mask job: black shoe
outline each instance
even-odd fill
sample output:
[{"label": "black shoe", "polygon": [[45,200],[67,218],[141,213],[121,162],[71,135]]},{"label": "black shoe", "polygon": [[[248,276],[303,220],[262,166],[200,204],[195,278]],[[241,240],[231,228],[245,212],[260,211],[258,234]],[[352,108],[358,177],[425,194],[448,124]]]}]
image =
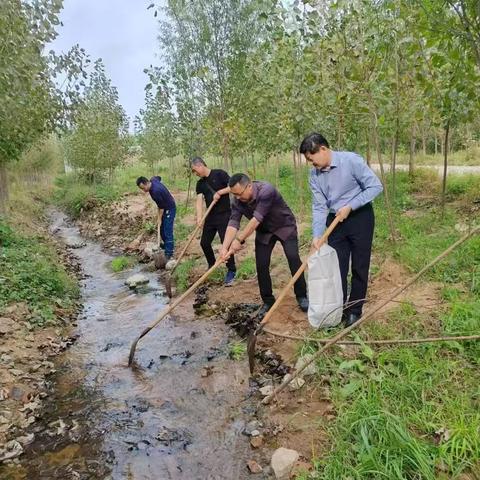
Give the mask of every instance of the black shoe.
[{"label": "black shoe", "polygon": [[309,307],[308,297],[297,297],[297,302],[300,308],[303,312],[307,312]]},{"label": "black shoe", "polygon": [[271,309],[272,306],[273,305],[264,303],[257,312],[257,315],[260,320],[265,316],[267,312]]},{"label": "black shoe", "polygon": [[345,326],[345,327],[349,327],[358,321],[361,317],[361,315],[354,313],[348,313],[347,315],[346,313]]}]

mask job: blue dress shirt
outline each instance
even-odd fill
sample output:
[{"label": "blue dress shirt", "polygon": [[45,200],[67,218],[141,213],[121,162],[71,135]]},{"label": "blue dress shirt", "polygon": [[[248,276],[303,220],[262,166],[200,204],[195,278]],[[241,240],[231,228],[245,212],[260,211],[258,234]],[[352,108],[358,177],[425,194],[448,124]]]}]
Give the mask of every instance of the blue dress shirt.
[{"label": "blue dress shirt", "polygon": [[383,191],[381,182],[360,155],[350,152],[342,152],[332,151],[331,167],[324,169],[313,168],[310,173],[310,185],[313,195],[312,209],[313,213],[313,237],[320,237],[326,229],[326,221],[329,213],[335,213],[344,206],[350,205],[352,210],[356,210],[370,202]]}]

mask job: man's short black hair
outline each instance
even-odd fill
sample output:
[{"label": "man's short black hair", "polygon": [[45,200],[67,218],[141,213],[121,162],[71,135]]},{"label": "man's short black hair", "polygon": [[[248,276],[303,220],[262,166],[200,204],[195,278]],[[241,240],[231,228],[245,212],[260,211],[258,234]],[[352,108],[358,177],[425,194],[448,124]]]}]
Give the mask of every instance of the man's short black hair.
[{"label": "man's short black hair", "polygon": [[241,173],[237,173],[233,175],[232,175],[229,180],[229,187],[231,188],[235,186],[237,184],[241,184],[239,185],[244,186],[250,183],[250,178],[245,174]]},{"label": "man's short black hair", "polygon": [[328,142],[324,136],[320,133],[314,132],[306,136],[301,143],[300,148],[300,153],[304,155],[308,153],[309,154],[313,154],[318,152],[321,146],[330,147]]},{"label": "man's short black hair", "polygon": [[201,164],[199,165],[207,166],[205,161],[201,157],[197,156],[195,157],[193,157],[190,161],[190,165],[191,167],[197,165]]},{"label": "man's short black hair", "polygon": [[143,176],[139,176],[136,181],[136,185],[139,186],[142,184],[147,184],[149,180],[145,177]]}]

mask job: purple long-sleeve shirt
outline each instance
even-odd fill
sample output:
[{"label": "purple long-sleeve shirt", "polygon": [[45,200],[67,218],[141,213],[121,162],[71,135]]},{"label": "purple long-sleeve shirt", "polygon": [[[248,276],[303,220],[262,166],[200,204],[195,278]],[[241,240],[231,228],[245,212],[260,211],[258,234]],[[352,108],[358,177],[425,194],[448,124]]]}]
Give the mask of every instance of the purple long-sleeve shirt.
[{"label": "purple long-sleeve shirt", "polygon": [[232,213],[228,225],[239,230],[242,216],[244,216],[248,219],[254,218],[261,224],[257,227],[256,234],[256,241],[267,245],[274,234],[282,240],[286,240],[292,236],[297,234],[297,229],[295,217],[281,195],[275,187],[267,182],[257,181],[252,181],[253,195],[249,203],[235,199],[232,205]]}]

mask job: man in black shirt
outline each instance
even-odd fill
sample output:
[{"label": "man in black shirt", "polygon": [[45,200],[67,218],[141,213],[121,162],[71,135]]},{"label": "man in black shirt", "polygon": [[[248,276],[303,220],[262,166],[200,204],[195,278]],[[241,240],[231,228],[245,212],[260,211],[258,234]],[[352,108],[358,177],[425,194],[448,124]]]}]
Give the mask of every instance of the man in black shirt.
[{"label": "man in black shirt", "polygon": [[[197,197],[196,204],[196,216],[197,224],[199,224],[203,216],[203,203],[204,199],[208,209],[214,198],[217,202],[207,217],[204,226],[201,239],[201,246],[207,260],[209,268],[215,264],[215,256],[212,247],[212,242],[217,232],[222,242],[223,242],[231,213],[228,183],[230,177],[224,170],[218,169],[209,169],[203,159],[199,157],[195,157],[190,161],[192,172],[200,178],[197,183],[196,188]],[[224,282],[226,286],[231,286],[234,280],[236,272],[235,260],[232,255],[227,262],[228,270]]]}]

